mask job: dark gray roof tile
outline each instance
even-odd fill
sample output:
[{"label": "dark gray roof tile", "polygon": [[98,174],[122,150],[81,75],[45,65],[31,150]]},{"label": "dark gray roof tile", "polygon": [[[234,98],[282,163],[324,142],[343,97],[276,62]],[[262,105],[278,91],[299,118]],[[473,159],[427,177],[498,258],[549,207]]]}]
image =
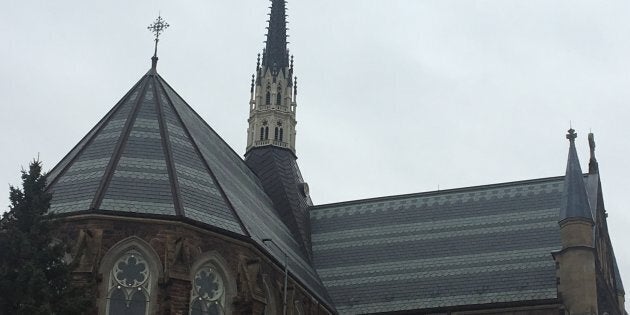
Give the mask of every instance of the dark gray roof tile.
[{"label": "dark gray roof tile", "polygon": [[[106,116],[50,173],[48,190],[53,193],[51,210],[60,213],[91,211],[140,214],[182,217],[252,239],[281,263],[284,259],[283,251],[288,253],[290,273],[332,310],[332,305],[320,280],[288,228],[279,217],[269,196],[265,193],[259,180],[244,162],[163,79],[152,70],[144,76]],[[265,238],[272,238],[282,250],[267,246],[261,241]]]},{"label": "dark gray roof tile", "polygon": [[555,263],[550,253],[561,248],[558,219],[563,187],[562,177],[539,180],[374,199],[318,206],[311,209],[311,218],[314,264],[340,313],[347,314],[409,310],[501,302],[556,299]]}]

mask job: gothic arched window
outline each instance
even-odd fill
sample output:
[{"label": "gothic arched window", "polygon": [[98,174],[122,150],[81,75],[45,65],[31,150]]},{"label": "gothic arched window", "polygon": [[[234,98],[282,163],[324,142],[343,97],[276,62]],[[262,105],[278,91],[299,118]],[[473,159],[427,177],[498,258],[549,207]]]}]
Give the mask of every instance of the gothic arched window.
[{"label": "gothic arched window", "polygon": [[106,315],[145,315],[149,313],[149,303],[152,292],[152,283],[155,276],[151,274],[149,265],[142,254],[138,251],[134,249],[129,249],[119,256],[109,273],[106,311]]},{"label": "gothic arched window", "polygon": [[261,127],[260,132],[260,139],[261,141],[264,140],[264,127]]},{"label": "gothic arched window", "polygon": [[265,103],[266,105],[270,105],[271,103],[271,95],[270,91],[267,91],[266,94]]},{"label": "gothic arched window", "polygon": [[225,289],[223,277],[216,266],[209,262],[198,268],[193,276],[190,307],[190,315],[221,315],[225,314]]},{"label": "gothic arched window", "polygon": [[279,131],[278,127],[275,127],[274,137],[274,141],[275,140],[277,141],[279,138]]},{"label": "gothic arched window", "polygon": [[265,139],[266,141],[269,137],[268,138],[269,134],[269,127],[267,127],[269,126],[265,127]]},{"label": "gothic arched window", "polygon": [[280,128],[279,131],[279,140],[282,141],[283,141],[283,128]]},{"label": "gothic arched window", "polygon": [[281,105],[281,94],[279,91],[276,96],[276,105]]}]

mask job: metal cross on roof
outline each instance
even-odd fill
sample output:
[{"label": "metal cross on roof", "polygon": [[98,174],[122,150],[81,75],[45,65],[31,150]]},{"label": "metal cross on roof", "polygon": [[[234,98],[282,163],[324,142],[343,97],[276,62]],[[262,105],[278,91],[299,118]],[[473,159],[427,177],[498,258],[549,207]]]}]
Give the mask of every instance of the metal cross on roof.
[{"label": "metal cross on roof", "polygon": [[146,28],[155,34],[155,50],[154,57],[157,57],[157,45],[159,41],[159,37],[164,30],[170,26],[163,18],[159,15],[157,19],[151,24]]}]

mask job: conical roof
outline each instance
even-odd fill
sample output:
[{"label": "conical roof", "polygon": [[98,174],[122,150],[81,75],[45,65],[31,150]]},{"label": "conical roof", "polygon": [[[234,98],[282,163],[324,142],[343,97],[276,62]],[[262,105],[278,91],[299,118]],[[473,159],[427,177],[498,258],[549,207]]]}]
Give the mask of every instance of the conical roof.
[{"label": "conical roof", "polygon": [[282,69],[289,66],[289,59],[287,49],[286,4],[285,0],[271,0],[271,9],[266,42],[266,47],[264,52],[262,65],[268,67],[278,69]]},{"label": "conical roof", "polygon": [[163,80],[152,70],[143,77],[72,152],[60,164],[49,176],[50,190],[55,193],[51,210],[58,213],[81,211],[108,211],[142,213],[186,217],[239,234],[245,234],[243,227],[221,188],[207,162],[203,159],[198,146],[191,136],[179,113],[184,105]]},{"label": "conical roof", "polygon": [[561,206],[560,211],[560,222],[569,219],[574,219],[578,218],[593,221],[593,216],[591,211],[583,175],[579,161],[575,145],[575,139],[577,135],[573,129],[569,129],[567,136],[570,142],[564,186]]},{"label": "conical roof", "polygon": [[[296,241],[273,207],[273,202],[264,191],[260,181],[244,162],[192,108],[177,94],[153,68],[136,83],[132,88],[115,106],[71,151],[48,175],[48,190],[53,193],[51,211],[59,214],[90,213],[152,217],[189,222],[230,235],[251,240],[266,250],[280,262],[284,261],[284,251],[290,258],[289,271],[312,292],[331,308],[330,300],[318,276],[300,249],[301,245]],[[273,239],[279,248],[266,246],[262,239]]]}]

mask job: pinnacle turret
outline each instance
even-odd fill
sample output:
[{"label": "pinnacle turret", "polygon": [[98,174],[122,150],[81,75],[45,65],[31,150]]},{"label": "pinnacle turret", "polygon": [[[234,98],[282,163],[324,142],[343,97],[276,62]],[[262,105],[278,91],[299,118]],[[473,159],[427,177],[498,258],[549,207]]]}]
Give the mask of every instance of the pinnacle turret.
[{"label": "pinnacle turret", "polygon": [[585,185],[584,178],[579,161],[575,145],[575,141],[577,134],[574,129],[569,129],[566,136],[570,143],[569,150],[566,172],[564,183],[564,189],[560,212],[560,222],[571,219],[578,219],[587,220],[593,222],[593,218],[589,203]]}]

